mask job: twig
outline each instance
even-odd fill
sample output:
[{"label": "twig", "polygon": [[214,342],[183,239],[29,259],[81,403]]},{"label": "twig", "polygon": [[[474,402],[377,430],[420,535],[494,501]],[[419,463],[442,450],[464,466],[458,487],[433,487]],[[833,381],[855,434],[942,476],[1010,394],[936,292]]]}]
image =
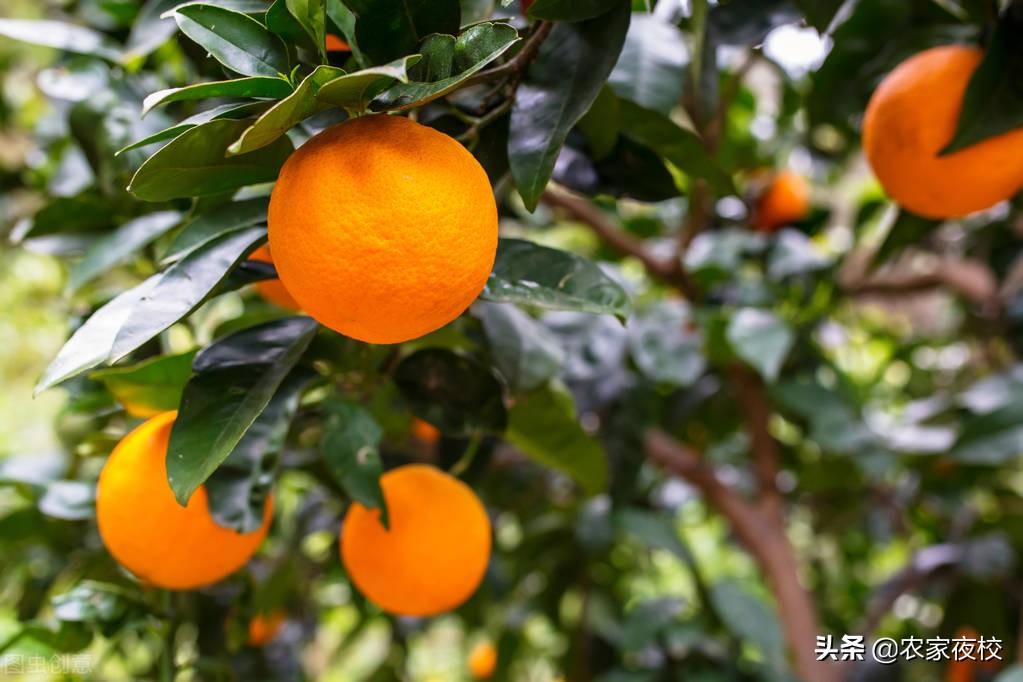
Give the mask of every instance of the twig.
[{"label": "twig", "polygon": [[780,453],[776,442],[769,432],[770,405],[766,397],[765,388],[760,378],[746,367],[736,366],[731,370],[731,377],[749,434],[756,478],[760,495],[758,504],[762,511],[780,526],[784,525],[783,499],[777,487],[777,478],[780,467]]},{"label": "twig", "polygon": [[776,599],[780,618],[796,672],[805,682],[828,682],[839,677],[839,668],[817,660],[813,647],[820,629],[812,596],[799,582],[797,560],[783,527],[764,515],[751,503],[721,482],[703,461],[699,453],[662,432],[652,431],[646,437],[646,451],[649,458],[671,472],[684,478],[699,489],[708,503],[727,519],[740,542],[755,559],[766,577]]},{"label": "twig", "polygon": [[521,50],[507,62],[498,66],[481,72],[471,77],[462,86],[467,87],[499,78],[521,74],[525,71],[535,58],[543,42],[549,35],[553,27],[553,22],[542,21],[537,24],[534,30],[523,45]]},{"label": "twig", "polygon": [[846,293],[854,295],[906,295],[944,287],[962,296],[978,306],[984,315],[995,316],[1001,307],[997,280],[989,265],[972,259],[945,258],[940,260],[925,271],[909,271],[905,270],[871,276],[856,274],[846,279],[842,286]]},{"label": "twig", "polygon": [[760,49],[754,48],[747,53],[745,59],[736,70],[719,99],[719,103],[713,117],[707,126],[704,135],[708,148],[716,151],[721,133],[724,127],[728,112],[739,93],[745,77],[760,58],[761,54]]}]

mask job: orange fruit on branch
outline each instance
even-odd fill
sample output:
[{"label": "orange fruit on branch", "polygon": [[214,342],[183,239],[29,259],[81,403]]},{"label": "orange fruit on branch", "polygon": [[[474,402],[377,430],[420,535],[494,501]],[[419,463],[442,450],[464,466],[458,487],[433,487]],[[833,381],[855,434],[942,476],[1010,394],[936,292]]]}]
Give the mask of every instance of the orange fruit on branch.
[{"label": "orange fruit on branch", "polygon": [[269,243],[280,279],[302,309],[325,326],[353,338],[370,343],[396,343],[428,334],[458,317],[482,291],[493,265],[497,243],[497,210],[490,183],[483,168],[465,148],[447,135],[400,116],[372,115],[350,120],[319,133],[294,152],[282,169],[272,193],[269,210]]},{"label": "orange fruit on branch", "polygon": [[345,41],[339,37],[333,34],[327,34],[325,38],[325,47],[327,52],[347,52],[351,50],[350,45]]},{"label": "orange fruit on branch", "polygon": [[757,200],[753,215],[753,225],[758,231],[773,232],[782,226],[803,220],[810,212],[810,186],[803,177],[795,173],[786,171],[777,174]]},{"label": "orange fruit on branch", "polygon": [[388,512],[389,530],[381,524],[379,510],[370,510],[358,503],[353,503],[346,514],[341,531],[341,558],[355,587],[370,601],[389,613],[406,616],[431,616],[453,609],[469,598],[481,582],[491,554],[491,527],[484,505],[468,485],[432,466],[415,464],[399,467],[385,473],[380,480]]},{"label": "orange fruit on branch", "polygon": [[486,679],[492,677],[496,669],[498,654],[496,647],[490,640],[483,640],[475,645],[470,651],[467,662],[470,673],[474,679]]},{"label": "orange fruit on branch", "polygon": [[970,79],[985,54],[978,48],[954,45],[925,50],[902,62],[883,80],[870,99],[863,123],[863,145],[869,163],[882,186],[893,200],[914,214],[937,219],[961,217],[990,207],[1012,196],[1023,187],[1023,129],[1013,130],[944,156],[938,154],[953,138],[962,108],[962,100]]},{"label": "orange fruit on branch", "polygon": [[205,487],[199,486],[185,508],[178,504],[168,482],[165,461],[171,428],[177,412],[166,412],[148,420],[125,436],[112,451],[100,474],[97,486],[96,511],[100,535],[107,549],[120,564],[143,581],[158,587],[182,590],[204,586],[220,580],[240,568],[256,551],[266,535],[271,520],[272,498],[267,500],[262,527],[245,534],[219,526],[210,515]]},{"label": "orange fruit on branch", "polygon": [[247,644],[254,647],[264,646],[270,642],[276,637],[287,618],[286,613],[280,610],[274,610],[267,613],[257,613],[249,620]]},{"label": "orange fruit on branch", "polygon": [[[295,311],[299,311],[301,308],[289,293],[279,279],[257,281],[254,285],[258,293],[265,299],[284,309]],[[249,260],[269,263],[273,263],[268,245],[263,245],[249,256]]]}]

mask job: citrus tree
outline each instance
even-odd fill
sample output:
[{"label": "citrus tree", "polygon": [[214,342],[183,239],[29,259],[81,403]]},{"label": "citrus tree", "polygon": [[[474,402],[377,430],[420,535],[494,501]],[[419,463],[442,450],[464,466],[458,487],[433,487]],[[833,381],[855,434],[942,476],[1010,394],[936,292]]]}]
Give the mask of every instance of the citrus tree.
[{"label": "citrus tree", "polygon": [[[0,178],[10,241],[67,262],[63,308],[71,316],[70,335],[35,389],[67,394],[56,424],[62,451],[12,453],[0,460],[0,653],[12,676],[43,659],[54,678],[197,680],[807,680],[1018,680],[1021,596],[1016,554],[1022,546],[1023,379],[1016,359],[1023,322],[1020,190],[1023,186],[1023,3],[988,0],[648,0],[273,0],[79,0],[52,6],[18,2],[0,23],[4,85],[0,121],[12,152]],[[904,651],[892,662],[870,655],[878,638],[998,642],[997,654],[973,660]]]}]

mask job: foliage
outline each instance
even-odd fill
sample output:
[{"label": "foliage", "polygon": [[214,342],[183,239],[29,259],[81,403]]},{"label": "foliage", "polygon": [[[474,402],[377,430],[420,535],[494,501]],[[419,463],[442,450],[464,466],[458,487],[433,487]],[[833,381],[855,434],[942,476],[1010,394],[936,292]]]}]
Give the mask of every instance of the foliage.
[{"label": "foliage", "polygon": [[[962,3],[949,0],[654,2],[537,0],[529,9],[488,0],[145,0],[77,0],[47,14],[28,2],[0,21],[0,35],[49,47],[1,51],[0,140],[31,140],[31,151],[0,167],[0,201],[19,222],[4,226],[24,249],[66,260],[65,297],[76,312],[70,336],[36,386],[68,395],[58,421],[61,452],[17,452],[0,459],[0,654],[90,652],[98,679],[153,678],[171,661],[190,679],[463,679],[470,643],[485,636],[497,643],[499,680],[789,680],[806,674],[775,578],[708,489],[717,482],[744,502],[783,497],[788,525],[772,537],[798,560],[823,633],[947,637],[964,623],[1008,643],[1019,641],[1017,553],[1023,548],[1023,426],[1020,201],[960,221],[928,221],[892,207],[859,164],[858,121],[876,82],[906,56],[934,44],[985,40],[990,49],[968,90],[954,149],[1020,126],[1020,3]],[[246,257],[265,242],[267,196],[290,151],[327,125],[370,112],[408,113],[467,144],[495,183],[504,237],[487,288],[467,313],[441,331],[398,346],[370,346],[340,336],[260,300],[248,285],[275,275]],[[433,620],[390,619],[353,592],[337,558],[337,531],[349,502],[381,507],[380,471],[423,458],[458,472],[486,502],[495,526],[495,553],[482,590],[452,616]],[[214,517],[224,526],[252,529],[272,488],[278,512],[267,544],[245,571],[207,590],[157,595],[119,570],[98,541],[92,512],[94,481],[110,448],[145,413],[180,408],[168,462],[179,501],[205,483]],[[806,219],[769,235],[751,232],[749,210],[768,168],[810,175],[816,208]],[[832,43],[820,63],[792,68],[770,39],[797,28]],[[246,646],[243,633],[251,615],[281,609],[290,622],[264,650]],[[896,601],[889,582],[938,549],[947,560],[917,572]],[[937,664],[900,662],[903,679],[939,679]],[[414,416],[441,430],[436,445],[410,436]],[[648,440],[652,431],[671,436],[672,457],[656,458]],[[345,39],[349,52],[326,51],[327,34]],[[695,452],[699,471],[677,463]],[[890,679],[866,667],[858,679]],[[760,476],[772,452],[777,470]]]}]

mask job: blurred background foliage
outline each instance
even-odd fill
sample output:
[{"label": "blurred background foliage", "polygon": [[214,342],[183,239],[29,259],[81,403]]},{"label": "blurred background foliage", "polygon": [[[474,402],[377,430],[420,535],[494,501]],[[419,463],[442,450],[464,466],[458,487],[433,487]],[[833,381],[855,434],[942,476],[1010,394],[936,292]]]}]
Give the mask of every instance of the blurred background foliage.
[{"label": "blurred background foliage", "polygon": [[[394,384],[366,369],[388,362],[387,350],[319,335],[310,352],[330,359],[337,384],[382,427],[384,464],[424,458],[450,467],[471,447],[480,451],[464,475],[493,511],[495,557],[481,592],[454,614],[426,621],[385,617],[353,592],[337,559],[337,529],[347,499],[318,454],[327,389],[306,397],[292,424],[276,483],[278,510],[271,538],[248,568],[223,584],[166,599],[125,576],[103,550],[92,519],[92,484],[112,445],[137,422],[123,396],[139,396],[141,409],[175,405],[189,368],[158,377],[82,374],[30,401],[32,389],[71,328],[122,290],[157,272],[176,231],[160,236],[83,277],[81,254],[130,219],[167,209],[198,217],[226,197],[144,204],[124,189],[153,145],[115,156],[114,152],[207,110],[210,103],[187,101],[139,117],[143,97],[160,89],[225,78],[225,69],[159,15],[177,2],[4,0],[5,18],[51,18],[93,28],[130,55],[111,61],[100,48],[60,50],[0,39],[0,201],[5,241],[0,247],[0,378],[0,647],[6,664],[32,657],[84,655],[92,680],[149,679],[169,647],[181,679],[468,680],[467,654],[482,639],[497,643],[500,680],[702,681],[794,679],[771,584],[700,489],[647,457],[644,432],[654,426],[696,453],[740,496],[758,488],[749,450],[757,433],[742,393],[743,375],[764,389],[771,408],[763,421],[782,458],[775,483],[787,500],[787,533],[825,633],[927,638],[971,631],[1003,640],[1005,665],[972,668],[963,680],[1014,679],[1023,610],[1018,555],[1023,546],[1023,377],[1017,359],[1023,316],[1019,200],[967,219],[938,223],[903,213],[887,202],[859,156],[858,126],[868,97],[881,77],[906,56],[935,44],[984,40],[998,20],[999,3],[940,0],[636,2],[618,63],[588,114],[568,131],[547,194],[515,193],[506,151],[534,131],[501,118],[467,138],[496,182],[504,235],[586,256],[631,296],[627,326],[613,316],[482,301],[452,326],[406,347]],[[219,296],[134,351],[127,363],[189,353],[232,331],[283,315],[244,286]],[[779,171],[795,172],[812,186],[812,210],[778,229],[752,230],[756,201]],[[437,352],[447,388],[462,398],[458,425],[437,414],[438,395],[416,399],[424,374],[409,359],[428,347]],[[951,675],[947,662],[913,661],[891,666],[854,665],[848,679],[930,681]],[[460,136],[470,127],[457,93],[420,108],[419,119]],[[494,16],[526,31],[518,5],[464,0],[463,23]],[[251,616],[272,611],[287,613],[281,632],[265,647],[245,644]],[[570,457],[589,457],[598,441],[610,464],[609,487],[593,497],[580,488],[601,475]],[[682,242],[685,286],[650,275]],[[335,109],[303,121],[290,134],[296,142],[343,116]],[[545,421],[567,394],[581,426]],[[608,226],[643,246],[647,262],[608,237]],[[261,15],[267,2],[223,0],[213,3]],[[412,431],[414,414],[435,421],[442,435]],[[24,679],[77,678],[63,663],[63,673],[24,672]],[[466,370],[447,365],[453,352],[473,357]],[[687,129],[699,132],[698,154],[687,146]],[[510,420],[502,439],[493,421]]]}]

